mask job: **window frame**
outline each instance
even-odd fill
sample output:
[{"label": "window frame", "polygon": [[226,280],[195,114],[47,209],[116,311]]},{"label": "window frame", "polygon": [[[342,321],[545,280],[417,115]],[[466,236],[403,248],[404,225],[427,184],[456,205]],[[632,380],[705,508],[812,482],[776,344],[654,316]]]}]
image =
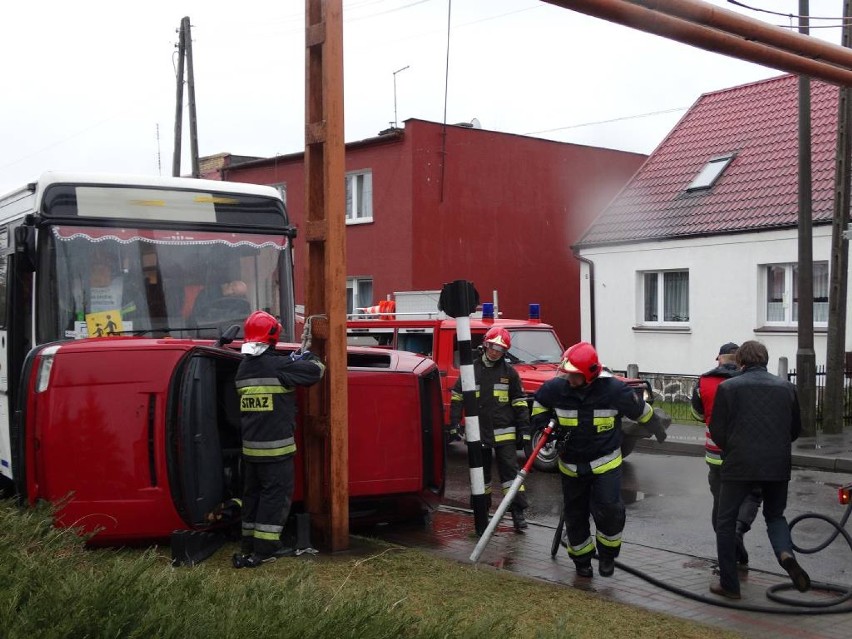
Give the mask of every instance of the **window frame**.
[{"label": "window frame", "polygon": [[[358,277],[347,277],[346,285],[347,299],[347,315],[353,316],[358,314],[355,309],[359,307],[365,308],[373,305],[373,277],[368,277],[360,276]],[[365,291],[360,290],[369,286],[369,299],[364,298]]]},{"label": "window frame", "polygon": [[[347,172],[345,176],[345,223],[348,225],[369,223],[373,222],[373,199],[372,170],[367,169]],[[353,202],[359,205],[356,211],[353,211]]]},{"label": "window frame", "polygon": [[[796,290],[798,262],[779,262],[759,264],[759,273],[758,310],[762,325],[766,327],[781,328],[798,328],[798,295]],[[782,269],[784,277],[782,297],[783,319],[777,320],[769,320],[769,298],[770,288],[769,277],[772,269]],[[827,294],[822,302],[814,301],[813,318],[813,325],[817,328],[827,328],[828,300]],[[826,293],[829,285],[829,260],[814,260],[812,263],[814,267],[818,265],[825,267]],[[825,304],[824,321],[818,319],[816,304]]]},{"label": "window frame", "polygon": [[[636,271],[637,291],[637,325],[641,327],[655,327],[686,328],[690,326],[690,311],[689,268],[676,268],[670,269]],[[665,317],[666,305],[666,295],[665,274],[686,273],[686,310],[687,316],[685,320],[646,319],[647,301],[647,293],[646,289],[648,276],[655,276],[656,286],[656,298],[655,302],[657,318]]]},{"label": "window frame", "polygon": [[732,153],[710,158],[701,168],[686,188],[686,192],[690,193],[708,190],[712,188],[731,163],[736,155],[735,153]]}]

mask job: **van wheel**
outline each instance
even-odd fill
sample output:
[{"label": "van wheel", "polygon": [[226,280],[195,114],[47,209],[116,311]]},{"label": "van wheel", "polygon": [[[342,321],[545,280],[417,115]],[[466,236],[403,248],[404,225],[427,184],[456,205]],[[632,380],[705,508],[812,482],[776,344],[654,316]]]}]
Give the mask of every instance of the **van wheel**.
[{"label": "van wheel", "polygon": [[[545,472],[556,472],[558,465],[556,448],[554,444],[554,438],[551,438],[540,450],[533,464],[534,469]],[[535,449],[543,435],[543,431],[539,430],[532,434],[532,447]]]}]

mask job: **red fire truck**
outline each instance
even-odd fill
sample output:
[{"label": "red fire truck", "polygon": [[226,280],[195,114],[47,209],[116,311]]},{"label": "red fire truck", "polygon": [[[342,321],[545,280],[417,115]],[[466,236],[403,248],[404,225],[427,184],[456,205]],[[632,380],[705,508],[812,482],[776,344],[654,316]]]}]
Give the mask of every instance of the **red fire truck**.
[{"label": "red fire truck", "polygon": [[[239,337],[234,330],[253,309],[264,309],[280,317],[283,327],[281,351],[295,351],[292,241],[295,236],[279,193],[271,187],[177,178],[138,178],[47,173],[37,181],[0,198],[0,466],[4,490],[29,503],[44,499],[62,504],[56,522],[96,534],[94,544],[168,538],[175,530],[209,530],[208,513],[240,491],[239,415],[233,381],[240,360]],[[349,348],[349,489],[356,514],[387,497],[434,500],[442,492],[444,475],[440,383],[435,363],[412,353]],[[394,402],[376,401],[392,394]]]},{"label": "red fire truck", "polygon": [[[456,322],[434,309],[398,310],[412,306],[400,304],[379,309],[379,305],[361,310],[360,315],[351,315],[347,321],[348,344],[409,351],[429,357],[436,362],[441,377],[445,424],[449,423],[449,410],[451,390],[459,376],[459,357],[456,335]],[[532,402],[532,396],[543,383],[555,375],[564,348],[552,326],[540,321],[540,305],[530,304],[530,316],[525,319],[494,318],[493,303],[484,303],[482,309],[470,319],[471,345],[475,350],[479,347],[487,330],[495,325],[504,328],[511,334],[512,345],[506,357],[519,373],[524,389]],[[622,455],[626,456],[634,449],[637,440],[653,436],[645,427],[625,419],[623,425]],[[552,445],[544,445],[534,464],[538,470],[554,471],[557,465],[556,452]],[[653,402],[650,383],[639,379],[625,379],[647,402]],[[418,296],[437,300],[438,290]],[[533,433],[533,446],[536,442],[542,433]]]}]

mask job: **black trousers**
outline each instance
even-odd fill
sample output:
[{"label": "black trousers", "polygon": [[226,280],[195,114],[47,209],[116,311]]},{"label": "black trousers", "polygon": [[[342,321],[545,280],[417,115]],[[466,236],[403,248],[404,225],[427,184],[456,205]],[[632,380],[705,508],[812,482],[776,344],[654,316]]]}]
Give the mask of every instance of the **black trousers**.
[{"label": "black trousers", "polygon": [[[742,535],[749,531],[757,516],[762,500],[762,496],[759,486],[755,486],[743,502],[738,513],[736,527],[737,534]],[[719,497],[721,486],[721,465],[708,464],[709,468],[708,477],[708,482],[713,498],[713,502],[711,514],[711,522],[715,533],[717,528]]]},{"label": "black trousers", "polygon": [[243,469],[243,497],[241,550],[245,554],[253,553],[267,557],[282,548],[281,536],[289,514],[295,482],[293,457],[291,456],[281,461],[264,463],[244,460]]},{"label": "black trousers", "polygon": [[[486,493],[490,499],[491,492],[492,450],[496,459],[497,470],[502,490],[502,495],[506,494],[517,476],[519,470],[516,443],[512,441],[491,447],[487,446],[482,446],[483,462],[483,473]],[[525,510],[528,506],[528,501],[525,494],[525,488],[523,484],[512,502],[511,510]]]},{"label": "black trousers", "polygon": [[787,501],[788,481],[749,482],[745,481],[722,481],[721,486],[716,536],[721,586],[727,591],[739,593],[740,587],[736,564],[736,527],[737,517],[741,506],[756,485],[761,489],[763,500],[763,512],[769,540],[780,563],[780,556],[782,552],[793,554],[791,535],[784,513]]},{"label": "black trousers", "polygon": [[[599,557],[615,558],[619,555],[621,544],[621,536],[626,520],[625,508],[620,494],[622,470],[621,465],[601,474],[593,474],[590,470],[575,477],[562,473],[563,510],[569,545],[569,554],[576,563],[581,564],[589,563],[596,548]],[[590,517],[594,520],[596,528],[596,539],[591,538]]]}]

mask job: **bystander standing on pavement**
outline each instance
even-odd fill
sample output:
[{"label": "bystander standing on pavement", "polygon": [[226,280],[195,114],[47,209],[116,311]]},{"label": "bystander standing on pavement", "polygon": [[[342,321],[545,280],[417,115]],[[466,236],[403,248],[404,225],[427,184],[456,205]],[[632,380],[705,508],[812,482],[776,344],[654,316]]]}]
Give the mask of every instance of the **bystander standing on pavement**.
[{"label": "bystander standing on pavement", "polygon": [[768,351],[762,343],[748,340],[737,349],[736,362],[742,370],[740,375],[722,382],[717,389],[710,425],[710,435],[722,452],[721,480],[716,533],[720,580],[710,585],[710,592],[733,599],[740,599],[740,586],[736,566],[736,522],[740,507],[756,484],[760,487],[763,499],[763,511],[769,539],[777,559],[799,591],[808,591],[811,579],[798,563],[793,553],[791,536],[788,523],[784,515],[791,472],[791,442],[798,438],[801,428],[800,408],[796,389],[794,385],[767,372]]},{"label": "bystander standing on pavement", "polygon": [[[722,459],[720,449],[711,437],[709,427],[712,416],[713,406],[717,388],[724,381],[741,374],[735,360],[738,347],[737,343],[729,342],[720,347],[716,360],[718,366],[701,375],[693,391],[691,402],[693,416],[705,423],[705,460],[708,465],[708,481],[713,500],[711,515],[711,522],[715,534],[717,529],[716,522],[718,511]],[[757,515],[761,502],[760,489],[756,488],[750,492],[740,508],[737,518],[736,529],[737,546],[736,544],[737,564],[748,565],[748,554],[745,548],[743,537],[750,529]]]},{"label": "bystander standing on pavement", "polygon": [[[505,355],[511,347],[511,336],[505,328],[491,327],[484,336],[481,356],[473,361],[483,456],[483,471],[486,494],[490,500],[491,484],[492,450],[496,459],[498,474],[504,496],[511,487],[519,471],[516,442],[518,437],[523,438],[525,449],[529,448],[530,437],[529,426],[529,410],[518,372],[506,361]],[[512,503],[511,510],[515,532],[521,532],[528,527],[524,512],[529,505],[522,484]],[[460,376],[452,390],[450,412],[451,432],[457,432],[462,418],[463,408],[462,381]]]}]

